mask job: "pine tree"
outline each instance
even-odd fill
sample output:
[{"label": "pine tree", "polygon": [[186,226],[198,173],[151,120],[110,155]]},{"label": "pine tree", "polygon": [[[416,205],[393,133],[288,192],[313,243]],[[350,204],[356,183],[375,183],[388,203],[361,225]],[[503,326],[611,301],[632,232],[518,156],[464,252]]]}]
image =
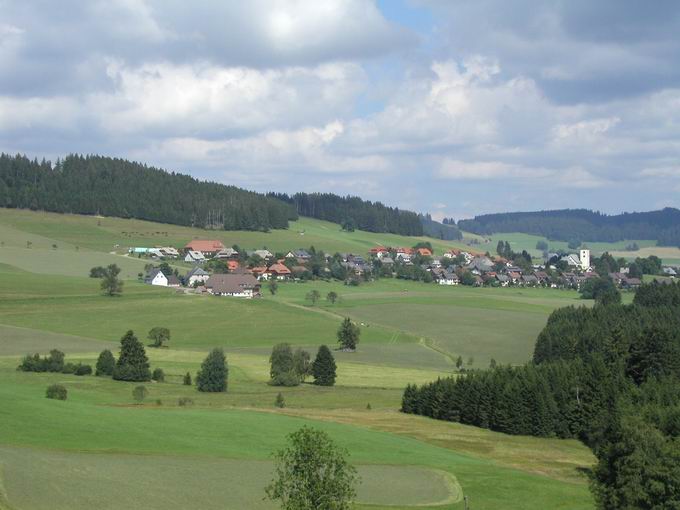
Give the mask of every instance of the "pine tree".
[{"label": "pine tree", "polygon": [[359,343],[360,328],[351,322],[350,318],[345,318],[342,323],[337,333],[337,338],[343,350],[351,351],[355,351],[358,341]]},{"label": "pine tree", "polygon": [[206,392],[225,392],[227,389],[228,369],[224,353],[221,348],[216,348],[211,351],[203,362],[196,378],[196,384],[199,391]]},{"label": "pine tree", "polygon": [[188,372],[184,375],[183,380],[183,384],[186,385],[191,386],[192,384],[192,378],[190,372]]},{"label": "pine tree", "polygon": [[149,381],[151,378],[148,361],[143,344],[137,338],[131,329],[121,339],[121,351],[113,372],[113,379],[128,381]]},{"label": "pine tree", "polygon": [[314,384],[322,386],[332,386],[335,384],[336,374],[336,364],[330,349],[325,345],[320,346],[315,360],[312,365],[312,372],[314,379]]},{"label": "pine tree", "polygon": [[115,368],[116,362],[115,358],[110,350],[106,349],[100,353],[96,365],[95,375],[100,376],[104,375],[109,376],[113,374]]}]

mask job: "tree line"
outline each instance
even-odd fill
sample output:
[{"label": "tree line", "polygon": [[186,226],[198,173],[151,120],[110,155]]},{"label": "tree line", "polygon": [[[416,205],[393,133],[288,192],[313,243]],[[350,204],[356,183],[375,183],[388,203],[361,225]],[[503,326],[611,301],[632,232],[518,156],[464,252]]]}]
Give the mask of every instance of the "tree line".
[{"label": "tree line", "polygon": [[609,215],[585,209],[572,209],[548,211],[504,213],[480,215],[468,220],[460,220],[457,225],[461,230],[468,231],[481,235],[490,235],[496,233],[520,232],[547,237],[551,240],[572,242],[576,245],[583,241],[598,242],[614,242],[630,239],[653,239],[661,246],[680,246],[680,210],[673,208],[665,208],[661,210],[636,213],[625,213],[618,215]]},{"label": "tree line", "polygon": [[30,160],[27,156],[0,154],[0,207],[19,208],[55,212],[133,218],[172,224],[213,229],[238,230],[257,230],[282,229],[288,227],[288,221],[297,219],[295,208],[276,198],[213,182],[201,181],[188,176],[121,159],[91,155],[85,156],[72,154],[52,165],[49,161]]},{"label": "tree line", "polygon": [[294,206],[296,212],[300,215],[328,221],[342,225],[344,229],[350,231],[357,229],[378,233],[384,232],[410,236],[421,236],[424,232],[420,216],[414,212],[386,206],[379,202],[366,201],[356,196],[340,196],[329,193],[297,193],[293,195],[278,193],[270,193],[269,196]]},{"label": "tree line", "polygon": [[673,508],[680,505],[680,362],[680,283],[666,284],[653,283],[641,286],[632,305],[597,305],[593,308],[573,307],[555,310],[538,338],[532,363],[519,367],[498,367],[484,371],[472,371],[463,376],[442,379],[420,386],[408,385],[403,395],[402,411],[486,428],[506,433],[580,439],[593,450],[598,461],[591,473],[592,489],[600,508]]}]

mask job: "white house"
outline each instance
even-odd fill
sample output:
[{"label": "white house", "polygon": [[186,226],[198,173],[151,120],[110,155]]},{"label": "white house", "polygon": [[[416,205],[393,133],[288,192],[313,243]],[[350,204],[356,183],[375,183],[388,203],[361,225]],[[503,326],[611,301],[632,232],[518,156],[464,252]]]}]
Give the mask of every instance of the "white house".
[{"label": "white house", "polygon": [[168,279],[163,272],[159,269],[154,269],[147,277],[145,281],[148,284],[159,286],[163,286],[167,287],[169,282],[168,283]]},{"label": "white house", "polygon": [[206,282],[210,275],[207,271],[199,267],[195,267],[187,274],[186,281],[187,286],[193,286],[196,282],[201,283]]},{"label": "white house", "polygon": [[258,249],[260,250],[255,250],[253,253],[257,255],[261,258],[266,260],[272,258],[273,258],[274,255],[268,250],[264,249]]},{"label": "white house", "polygon": [[405,263],[407,263],[411,262],[411,255],[407,253],[402,252],[398,252],[400,253],[397,253],[395,258]]}]

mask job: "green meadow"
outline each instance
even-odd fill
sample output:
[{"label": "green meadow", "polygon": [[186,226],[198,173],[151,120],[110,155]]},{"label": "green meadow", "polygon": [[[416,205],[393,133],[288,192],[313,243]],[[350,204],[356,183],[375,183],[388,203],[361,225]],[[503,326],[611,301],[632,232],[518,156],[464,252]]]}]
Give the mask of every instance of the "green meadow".
[{"label": "green meadow", "polygon": [[[594,461],[590,452],[577,441],[512,436],[399,413],[401,394],[406,383],[422,383],[455,373],[455,358],[472,359],[472,368],[485,368],[493,357],[498,363],[523,363],[531,357],[535,339],[551,311],[562,306],[587,304],[575,292],[546,289],[496,289],[448,287],[386,279],[354,287],[325,281],[281,284],[275,296],[265,290],[262,300],[242,300],[191,295],[137,283],[136,276],[146,261],[121,255],[129,245],[182,245],[194,237],[217,237],[227,244],[283,250],[312,244],[323,250],[364,252],[373,244],[412,245],[415,239],[363,232],[344,233],[333,224],[303,219],[286,231],[268,233],[214,232],[128,220],[0,210],[0,507],[14,510],[114,508],[276,508],[262,498],[272,470],[271,454],[283,445],[287,434],[306,424],[321,428],[348,451],[362,478],[358,496],[358,509],[463,509],[466,495],[472,509],[593,508],[585,473]],[[26,373],[15,370],[23,354],[60,348],[70,361],[94,364],[99,351],[108,347],[116,353],[120,337],[130,328],[143,340],[153,326],[168,326],[172,335],[167,349],[146,348],[153,368],[162,368],[167,376],[164,383],[145,383],[150,393],[141,404],[131,398],[135,383],[117,382],[105,377]],[[304,347],[314,354],[320,344],[334,345],[339,322],[348,315],[361,324],[361,339],[357,353],[334,352],[338,368],[336,387],[326,388],[306,383],[292,389],[268,386],[270,348],[281,341]],[[181,383],[185,372],[195,375],[209,348],[224,347],[229,365],[229,390],[223,394],[205,394]],[[122,297],[101,296],[98,281],[86,277],[90,267],[112,261],[124,267],[126,280]],[[55,401],[44,398],[47,384],[62,383],[69,391],[68,401]],[[310,290],[318,290],[323,297],[314,307],[305,297]],[[332,290],[341,297],[333,306],[323,298]],[[285,399],[285,409],[276,408],[273,402],[280,391]],[[435,243],[439,250],[456,243]]]}]

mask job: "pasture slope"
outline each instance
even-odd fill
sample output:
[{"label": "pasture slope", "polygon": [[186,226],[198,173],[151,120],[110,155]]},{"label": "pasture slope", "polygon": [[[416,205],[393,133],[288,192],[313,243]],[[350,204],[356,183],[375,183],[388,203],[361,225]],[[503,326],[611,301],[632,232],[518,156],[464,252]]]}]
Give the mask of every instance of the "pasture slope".
[{"label": "pasture slope", "polygon": [[[590,452],[577,442],[513,436],[397,413],[403,388],[407,382],[421,383],[452,373],[454,357],[473,358],[472,367],[484,367],[492,357],[501,363],[520,363],[529,358],[535,337],[553,308],[578,303],[576,293],[540,290],[444,288],[432,285],[388,280],[352,287],[326,282],[281,285],[278,294],[258,300],[243,301],[179,294],[171,290],[152,288],[133,281],[143,260],[120,256],[124,244],[183,244],[194,236],[214,234],[229,244],[276,249],[313,245],[328,251],[364,251],[374,243],[410,245],[415,240],[361,232],[343,233],[330,223],[302,219],[300,229],[271,233],[216,233],[132,221],[0,210],[0,505],[16,510],[138,507],[153,508],[275,508],[261,497],[271,472],[271,453],[283,444],[286,434],[307,423],[323,429],[348,450],[364,481],[359,490],[359,509],[463,508],[462,495],[468,495],[472,509],[519,508],[593,508],[584,472],[593,462]],[[70,360],[93,364],[102,348],[114,348],[125,330],[133,328],[142,339],[152,326],[168,326],[173,334],[168,349],[147,349],[153,367],[164,368],[166,383],[148,383],[149,395],[141,405],[132,401],[132,384],[101,377],[16,372],[22,354],[60,348]],[[267,385],[270,346],[283,340],[315,351],[320,343],[333,344],[340,319],[347,315],[364,324],[358,353],[335,353],[338,366],[337,386],[329,389],[308,384],[284,389]],[[185,372],[195,374],[208,348],[224,346],[230,369],[228,393],[203,394],[181,383]],[[96,260],[129,264],[122,298],[100,296],[98,281],[83,277]],[[310,305],[304,297],[312,289],[341,294],[339,303]],[[66,403],[44,399],[45,386],[56,381],[67,386],[70,395]],[[272,403],[281,390],[287,406],[279,410]],[[192,405],[179,406],[180,398],[192,398]]]}]

